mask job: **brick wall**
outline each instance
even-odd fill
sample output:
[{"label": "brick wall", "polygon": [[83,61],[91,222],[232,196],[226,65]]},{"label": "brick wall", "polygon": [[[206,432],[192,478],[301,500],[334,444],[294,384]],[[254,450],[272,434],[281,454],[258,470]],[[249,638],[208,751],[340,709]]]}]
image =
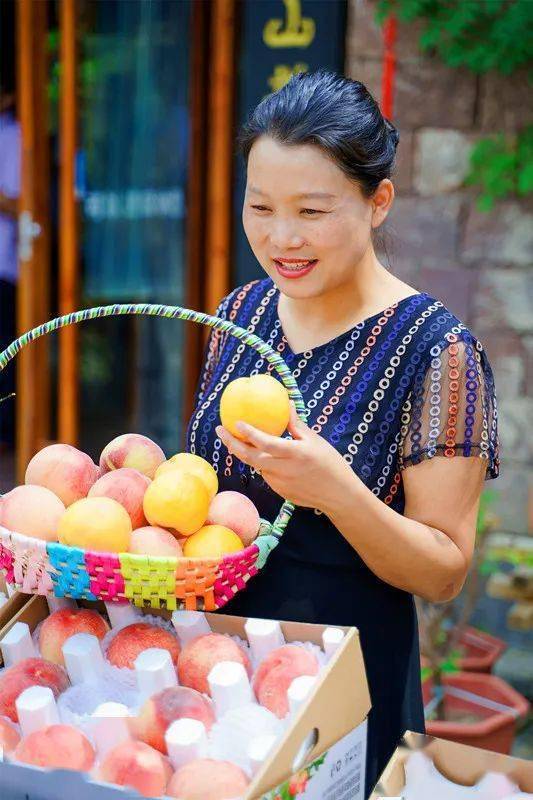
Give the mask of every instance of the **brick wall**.
[{"label": "brick wall", "polygon": [[[438,57],[422,56],[418,46],[419,25],[399,26],[396,48],[397,63],[393,121],[401,133],[395,179],[396,200],[384,232],[390,269],[413,285],[440,298],[483,341],[494,371],[499,402],[502,469],[500,478],[489,486],[498,492],[497,512],[502,532],[525,533],[528,529],[528,487],[531,483],[530,427],[533,422],[532,384],[533,326],[532,322],[533,202],[512,200],[500,202],[490,214],[475,210],[475,190],[462,188],[467,169],[469,148],[478,137],[502,130],[512,131],[533,120],[533,108],[525,74],[504,77],[494,74],[477,76],[466,70],[447,67]],[[349,0],[346,74],[365,83],[376,99],[380,99],[383,48],[381,31],[374,21],[375,4],[369,0]]]}]

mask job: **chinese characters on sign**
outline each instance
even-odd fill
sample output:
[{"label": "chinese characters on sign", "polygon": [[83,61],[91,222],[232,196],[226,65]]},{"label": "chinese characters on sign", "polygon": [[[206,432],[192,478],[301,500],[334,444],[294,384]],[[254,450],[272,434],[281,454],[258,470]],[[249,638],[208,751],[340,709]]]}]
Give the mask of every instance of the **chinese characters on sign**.
[{"label": "chinese characters on sign", "polygon": [[[347,0],[244,0],[239,6],[241,14],[237,92],[237,126],[242,125],[255,106],[265,97],[283,87],[294,74],[324,68],[343,73],[346,27]],[[233,285],[241,284],[258,277],[262,277],[262,271],[249,247],[241,223],[241,211],[245,188],[244,165],[239,157],[235,166],[234,213],[235,271],[232,277]]]}]

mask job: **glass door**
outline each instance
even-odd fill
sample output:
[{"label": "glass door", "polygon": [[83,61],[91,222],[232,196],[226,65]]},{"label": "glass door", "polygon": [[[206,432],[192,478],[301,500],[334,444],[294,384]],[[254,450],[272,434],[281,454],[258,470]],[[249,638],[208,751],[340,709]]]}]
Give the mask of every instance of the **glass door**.
[{"label": "glass door", "polygon": [[[78,46],[78,150],[76,160],[76,191],[79,207],[80,264],[79,307],[124,303],[185,304],[187,296],[186,237],[187,192],[190,140],[190,78],[191,2],[187,0],[142,0],[135,2],[80,0],[77,10]],[[181,447],[185,332],[183,321],[146,317],[112,317],[83,324],[79,332],[79,430],[80,446],[95,457],[111,437],[133,430],[153,438],[170,454]]]}]

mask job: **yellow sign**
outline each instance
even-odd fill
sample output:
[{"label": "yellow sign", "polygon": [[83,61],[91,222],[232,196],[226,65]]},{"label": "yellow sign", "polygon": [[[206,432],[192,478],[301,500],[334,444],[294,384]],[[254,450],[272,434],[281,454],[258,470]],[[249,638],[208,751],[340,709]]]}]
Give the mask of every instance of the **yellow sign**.
[{"label": "yellow sign", "polygon": [[273,75],[268,79],[268,83],[271,88],[271,91],[274,92],[282,88],[290,79],[293,75],[302,72],[307,72],[309,68],[308,64],[302,63],[298,63],[292,68],[288,65],[280,64],[275,66]]},{"label": "yellow sign", "polygon": [[301,0],[283,0],[286,13],[286,20],[272,19],[267,22],[263,31],[263,41],[269,48],[289,48],[293,47],[304,48],[308,47],[314,39],[316,31],[315,21],[311,18],[302,18]]}]

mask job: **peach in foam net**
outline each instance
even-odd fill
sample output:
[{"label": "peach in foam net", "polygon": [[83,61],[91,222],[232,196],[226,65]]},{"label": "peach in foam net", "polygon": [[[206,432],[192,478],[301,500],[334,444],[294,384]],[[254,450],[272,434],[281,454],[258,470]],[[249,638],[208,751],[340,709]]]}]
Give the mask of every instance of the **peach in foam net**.
[{"label": "peach in foam net", "polygon": [[0,747],[5,753],[9,753],[15,749],[20,740],[20,736],[13,722],[6,717],[0,717]]},{"label": "peach in foam net", "polygon": [[64,660],[62,648],[67,639],[78,633],[89,633],[101,640],[109,630],[108,624],[99,613],[90,609],[75,609],[65,608],[54,612],[43,621],[39,634],[39,647],[42,657],[54,663],[64,666]]},{"label": "peach in foam net", "polygon": [[182,800],[233,800],[243,795],[249,784],[248,778],[239,767],[227,761],[219,761],[212,759],[197,759],[185,765],[175,772],[170,781],[167,791],[167,795]]},{"label": "peach in foam net", "polygon": [[95,752],[89,740],[74,726],[58,724],[46,727],[34,732],[23,738],[16,748],[13,754],[13,759],[18,762],[41,767],[70,769],[85,772],[91,769],[95,760]]},{"label": "peach in foam net", "polygon": [[171,777],[172,771],[167,759],[159,752],[143,742],[137,741],[126,741],[113,748],[107,755],[100,766],[98,773],[99,779],[106,782],[135,789],[143,796],[150,797],[158,797],[164,794],[168,781]]},{"label": "peach in foam net", "polygon": [[214,710],[211,701],[203,695],[193,689],[181,686],[177,686],[163,690],[146,701],[137,718],[132,721],[132,729],[136,738],[166,754],[165,734],[169,726],[176,720],[186,718],[195,719],[203,723],[206,729],[210,730],[215,720]]},{"label": "peach in foam net", "polygon": [[51,689],[56,699],[64,691],[68,688],[70,684],[65,670],[60,666],[41,658],[29,658],[23,660],[3,671],[0,677],[0,716],[5,716],[15,722],[19,722],[15,704],[16,699],[23,691],[31,686],[45,686]]},{"label": "peach in foam net", "polygon": [[180,654],[178,661],[178,676],[181,686],[187,686],[205,694],[209,694],[210,690],[207,678],[214,666],[223,661],[232,661],[242,664],[251,676],[251,666],[247,655],[241,647],[228,636],[216,633],[211,633],[197,637],[186,644]]},{"label": "peach in foam net", "polygon": [[287,692],[294,679],[303,675],[314,676],[319,672],[319,663],[315,655],[301,647],[294,645],[285,645],[271,652],[260,664],[254,675],[253,682],[253,687],[259,703],[268,709],[278,717],[282,718],[288,713],[289,707]]},{"label": "peach in foam net", "polygon": [[158,648],[167,650],[171,656],[173,663],[177,663],[180,652],[180,645],[177,637],[166,629],[143,622],[137,622],[122,628],[113,638],[107,650],[107,660],[116,667],[134,669],[135,660],[140,653],[149,648]]}]

